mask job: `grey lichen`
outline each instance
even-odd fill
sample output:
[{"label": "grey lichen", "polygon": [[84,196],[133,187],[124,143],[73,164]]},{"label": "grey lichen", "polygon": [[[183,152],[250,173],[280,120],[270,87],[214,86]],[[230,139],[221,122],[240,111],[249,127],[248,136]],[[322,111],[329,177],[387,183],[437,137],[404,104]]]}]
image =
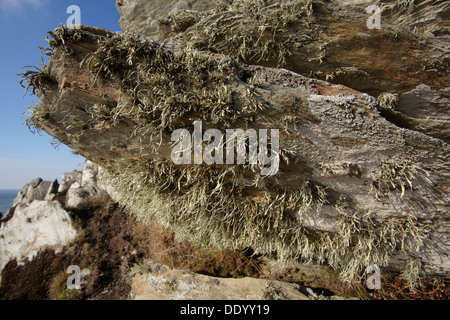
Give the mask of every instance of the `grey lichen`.
[{"label": "grey lichen", "polygon": [[[300,185],[282,188],[268,182],[253,166],[176,166],[168,159],[121,158],[110,161],[97,159],[97,163],[106,169],[106,179],[115,190],[119,200],[136,219],[148,223],[156,222],[175,231],[177,237],[222,248],[252,248],[256,254],[275,255],[281,261],[300,260],[306,262],[325,263],[341,271],[341,278],[348,281],[371,265],[386,266],[393,252],[415,250],[422,246],[428,229],[408,213],[379,221],[374,213],[349,209],[350,197],[343,195],[331,195],[324,186],[305,178]],[[192,49],[178,50],[129,33],[109,35],[99,41],[97,50],[86,57],[82,64],[97,82],[113,80],[120,84],[120,97],[116,105],[96,104],[86,107],[85,112],[90,118],[84,121],[67,117],[63,122],[67,130],[80,133],[93,126],[104,128],[118,126],[124,118],[134,125],[131,145],[152,145],[157,152],[162,135],[180,127],[186,128],[183,117],[196,117],[223,128],[243,119],[250,119],[261,106],[258,95],[233,90],[232,81],[242,82],[239,78],[239,65],[230,58],[203,53]],[[373,177],[373,188],[376,198],[382,200],[396,189],[403,195],[419,176],[425,177],[426,172],[418,163],[408,160],[395,160],[390,163],[382,163],[380,172]],[[327,205],[335,208],[337,224],[334,231],[320,231],[304,224],[302,218],[313,212],[319,212]],[[356,100],[355,95],[339,96],[310,95],[309,101],[325,101],[342,107]],[[30,123],[38,127],[51,113],[46,103],[31,110]],[[28,74],[30,86],[38,91],[44,89],[45,79],[38,74]],[[67,41],[76,41],[73,34],[61,31],[55,33],[55,47]],[[286,145],[282,157],[288,162],[289,156],[296,158],[295,146]],[[292,125],[295,131],[296,117],[284,117],[283,121]],[[407,273],[410,280],[419,275],[415,266]],[[239,110],[238,105],[247,105],[245,110]],[[307,6],[303,7],[303,14],[307,17]],[[82,30],[75,38],[84,36]]]},{"label": "grey lichen", "polygon": [[391,110],[395,110],[396,106],[397,107],[399,100],[398,94],[388,93],[384,93],[379,96],[378,97],[379,104],[384,108],[390,109]]},{"label": "grey lichen", "polygon": [[[215,8],[207,12],[195,15],[182,11],[170,16],[160,23],[172,26],[173,35],[169,41],[175,44],[200,50],[207,50],[212,52],[225,53],[239,61],[260,63],[270,60],[275,60],[280,67],[284,65],[292,47],[312,41],[316,35],[313,25],[314,21],[312,14],[312,0],[290,0],[281,2],[268,0],[220,0]],[[286,31],[291,29],[296,27],[296,37],[288,36]],[[184,33],[177,33],[181,26],[186,26],[180,30]]]},{"label": "grey lichen", "polygon": [[386,163],[382,163],[380,170],[373,180],[372,189],[375,193],[375,196],[379,201],[387,198],[393,190],[398,190],[401,192],[400,197],[403,197],[408,187],[412,192],[414,181],[420,177],[428,181],[430,180],[426,177],[430,174],[417,163],[411,160],[405,159],[393,159],[392,162]]},{"label": "grey lichen", "polygon": [[[306,182],[298,189],[281,192],[268,187],[265,195],[256,200],[242,196],[244,188],[257,181],[246,179],[242,167],[220,168],[199,166],[179,168],[167,161],[157,160],[146,164],[141,161],[121,161],[108,169],[108,179],[131,214],[138,220],[150,223],[155,221],[163,226],[172,228],[179,239],[187,239],[200,243],[206,243],[222,248],[241,248],[250,247],[258,254],[276,254],[280,261],[300,260],[307,262],[326,263],[341,271],[341,279],[351,281],[369,265],[386,266],[393,252],[408,252],[420,248],[427,235],[427,229],[411,216],[395,217],[379,222],[372,213],[358,213],[351,215],[341,212],[336,232],[322,232],[306,227],[302,222],[301,217],[310,211],[320,209],[327,197],[323,187]],[[346,200],[341,198],[335,205],[344,208]],[[110,167],[105,162],[104,167]]]}]

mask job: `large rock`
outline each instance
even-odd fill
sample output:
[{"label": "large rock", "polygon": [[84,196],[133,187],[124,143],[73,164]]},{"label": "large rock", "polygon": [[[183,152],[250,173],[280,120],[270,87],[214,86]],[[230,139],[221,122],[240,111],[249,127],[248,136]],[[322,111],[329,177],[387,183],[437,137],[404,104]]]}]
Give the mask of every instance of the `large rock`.
[{"label": "large rock", "polygon": [[[372,264],[400,268],[411,281],[422,273],[448,277],[450,269],[450,249],[448,211],[449,145],[443,136],[432,132],[429,128],[396,121],[395,96],[384,95],[380,101],[360,90],[377,94],[389,90],[400,95],[415,90],[422,83],[445,95],[449,77],[441,68],[446,68],[448,51],[442,50],[441,39],[428,38],[423,44],[407,29],[366,30],[367,15],[357,6],[350,6],[347,13],[338,3],[300,1],[296,7],[289,1],[262,8],[251,6],[254,1],[233,2],[231,6],[220,7],[217,15],[202,14],[199,21],[184,31],[170,30],[167,41],[180,46],[162,45],[144,37],[87,27],[74,31],[59,29],[52,33],[52,59],[42,73],[27,77],[32,88],[44,102],[32,112],[29,121],[102,167],[121,204],[126,205],[133,215],[142,221],[156,221],[175,230],[179,237],[229,248],[251,248],[257,253],[277,255],[280,260],[298,259],[326,263],[341,270],[343,278],[348,280]],[[275,176],[263,177],[258,167],[236,165],[175,165],[171,160],[173,142],[170,135],[176,129],[187,129],[192,132],[194,120],[203,120],[204,129],[216,128],[223,132],[230,128],[280,129],[280,170]],[[246,62],[258,63],[246,55],[258,53],[258,46],[235,53],[236,48],[244,49],[240,36],[243,26],[255,30],[263,30],[244,12],[271,20],[277,16],[286,29],[269,30],[270,34],[258,34],[263,46],[261,63],[274,66],[281,62],[292,71],[244,64],[217,53],[224,53]],[[278,49],[290,49],[282,36],[292,35],[294,29],[301,38],[299,47],[291,56],[281,57]],[[330,80],[347,84],[352,88],[303,76],[291,70],[316,76],[321,72]],[[219,32],[214,27],[223,25],[225,30],[216,38],[207,32]],[[229,35],[238,42],[220,47]],[[249,44],[256,35],[245,33],[244,44]],[[435,65],[433,70],[423,69],[423,60]],[[325,58],[318,49],[325,44],[328,53]],[[192,47],[213,52],[196,52]],[[169,17],[165,23],[175,21],[177,17]],[[441,126],[447,128],[449,122],[442,120]],[[405,55],[408,59],[398,59],[399,54]]]},{"label": "large rock", "polygon": [[39,250],[51,245],[55,249],[60,248],[74,239],[76,235],[76,231],[72,225],[71,220],[68,214],[58,201],[43,201],[35,200],[29,205],[19,204],[6,222],[3,221],[0,226],[0,272],[10,260],[16,259],[20,262],[26,259],[32,260]]},{"label": "large rock", "polygon": [[119,23],[123,31],[136,31],[143,34],[157,38],[158,32],[159,20],[167,18],[171,14],[181,11],[188,10],[194,10],[205,11],[214,7],[215,7],[215,2],[208,0],[157,0],[150,3],[147,1],[123,0],[117,0],[116,5],[120,15],[120,19]]},{"label": "large rock", "polygon": [[[171,44],[228,55],[245,63],[284,68],[302,74],[348,86],[354,89],[377,96],[384,92],[401,94],[423,83],[437,89],[448,87],[449,81],[448,20],[446,16],[450,7],[450,2],[443,0],[398,1],[394,0],[373,1],[369,0],[355,1],[288,0],[284,1],[236,0],[213,2],[209,6],[203,6],[203,0],[191,1],[192,10],[188,11],[169,6],[160,11],[159,7],[168,1],[155,1],[151,3],[144,0],[117,1],[120,15],[123,30],[131,30]],[[373,12],[365,13],[369,5],[378,5],[381,9],[381,29],[369,29],[367,23]],[[159,34],[155,36],[155,26],[159,24]],[[170,1],[180,3],[184,1]]]},{"label": "large rock", "polygon": [[16,197],[13,202],[13,207],[17,206],[20,204],[28,205],[35,200],[52,200],[58,191],[59,185],[58,181],[56,180],[52,182],[50,181],[44,181],[40,178],[32,180],[23,187]]},{"label": "large rock", "polygon": [[163,265],[156,263],[147,263],[147,265],[141,266],[141,270],[136,271],[132,278],[132,288],[131,297],[135,300],[264,300],[309,300],[307,295],[314,294],[311,290],[296,284],[252,278],[242,278],[238,279],[228,278],[218,278],[197,274],[184,270],[171,269]]},{"label": "large rock", "polygon": [[67,192],[66,196],[66,200],[65,204],[67,208],[76,208],[82,203],[89,198],[99,196],[103,196],[107,195],[106,191],[101,188],[97,183],[98,171],[98,166],[89,161],[88,160],[85,166],[80,175],[79,181],[72,182]]},{"label": "large rock", "polygon": [[63,193],[68,191],[72,184],[76,182],[81,183],[82,176],[82,172],[75,170],[75,171],[68,173],[64,173],[62,177],[62,182],[58,190],[59,193]]}]

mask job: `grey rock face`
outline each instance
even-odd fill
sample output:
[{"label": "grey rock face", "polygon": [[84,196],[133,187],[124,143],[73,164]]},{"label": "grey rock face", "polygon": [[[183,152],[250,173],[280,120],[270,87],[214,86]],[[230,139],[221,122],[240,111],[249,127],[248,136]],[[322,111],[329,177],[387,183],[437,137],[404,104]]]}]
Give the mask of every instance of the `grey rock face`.
[{"label": "grey rock face", "polygon": [[72,225],[69,215],[57,201],[48,201],[34,200],[31,204],[27,205],[21,203],[16,207],[12,216],[8,221],[2,223],[0,227],[0,272],[11,259],[18,259],[19,262],[27,258],[30,260],[35,256],[40,249],[50,246],[60,247],[68,243],[76,237],[76,231]]},{"label": "grey rock face", "polygon": [[164,19],[170,14],[182,10],[190,10],[205,11],[212,8],[216,5],[214,1],[206,0],[158,0],[149,2],[147,1],[123,0],[117,0],[116,6],[121,16],[119,23],[121,27],[124,31],[137,31],[140,33],[153,38],[158,38],[158,19]]},{"label": "grey rock face", "polygon": [[148,262],[148,265],[142,266],[143,270],[137,271],[132,280],[132,299],[137,300],[247,300],[275,299],[280,300],[308,300],[309,293],[306,288],[295,284],[261,279],[247,278],[236,279],[228,278],[218,278],[192,273],[188,271],[182,270],[171,269],[161,264]]},{"label": "grey rock face", "polygon": [[82,173],[83,172],[78,171],[74,171],[69,173],[64,173],[62,177],[62,182],[60,186],[59,187],[58,192],[64,192],[68,190],[69,190],[70,186],[75,182],[81,183]]},{"label": "grey rock face", "polygon": [[52,193],[54,195],[58,189],[59,185],[57,180],[53,181],[54,182],[48,181],[43,181],[40,177],[31,181],[25,185],[14,200],[13,202],[13,206],[18,206],[16,205],[22,204],[26,205],[31,204],[32,201],[37,200],[45,200],[51,198]]}]

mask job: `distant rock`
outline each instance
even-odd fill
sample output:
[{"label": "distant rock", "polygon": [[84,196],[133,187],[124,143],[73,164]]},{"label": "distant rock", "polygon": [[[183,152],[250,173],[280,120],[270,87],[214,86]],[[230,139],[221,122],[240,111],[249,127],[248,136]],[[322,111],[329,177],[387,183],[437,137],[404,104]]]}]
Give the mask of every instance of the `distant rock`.
[{"label": "distant rock", "polygon": [[48,246],[61,247],[68,243],[76,237],[76,231],[72,225],[69,214],[59,201],[53,201],[57,195],[66,195],[65,208],[76,208],[84,201],[90,197],[108,194],[97,185],[98,167],[88,161],[83,171],[75,171],[63,174],[61,186],[57,181],[44,181],[40,178],[34,179],[27,183],[18,194],[13,203],[13,208],[7,211],[0,220],[0,272],[10,260],[17,258],[19,262],[27,259],[32,260],[39,250]]},{"label": "distant rock", "polygon": [[74,182],[71,186],[67,193],[66,198],[66,208],[75,208],[79,206],[82,202],[91,197],[103,194],[103,193],[98,187],[94,186],[90,186],[82,187],[78,182]]},{"label": "distant rock", "polygon": [[78,182],[81,183],[82,173],[81,171],[76,171],[75,169],[75,171],[68,173],[64,173],[62,177],[62,182],[60,186],[59,187],[58,192],[61,193],[68,191],[70,187],[74,182]]},{"label": "distant rock", "polygon": [[54,182],[48,181],[43,181],[40,177],[32,180],[23,187],[16,197],[13,202],[13,207],[17,206],[21,204],[27,205],[32,203],[33,200],[46,200],[50,198],[52,194],[56,194],[57,190],[58,190],[59,184],[57,180],[53,181]]},{"label": "distant rock", "polygon": [[15,208],[7,221],[2,221],[0,228],[0,271],[11,259],[18,259],[18,261],[22,261],[27,258],[30,260],[37,254],[39,250],[47,246],[51,246],[60,247],[68,243],[76,237],[76,230],[72,225],[69,215],[58,201],[48,201],[34,200],[29,206],[21,203]]},{"label": "distant rock", "polygon": [[58,180],[55,179],[50,185],[45,196],[44,200],[50,201],[54,200],[55,196],[57,195],[59,186]]},{"label": "distant rock", "polygon": [[107,194],[102,188],[98,186],[97,182],[98,170],[98,166],[89,161],[88,161],[83,170],[80,174],[81,179],[72,183],[67,192],[66,199],[66,208],[76,208],[84,201],[88,198],[95,196],[102,196]]}]

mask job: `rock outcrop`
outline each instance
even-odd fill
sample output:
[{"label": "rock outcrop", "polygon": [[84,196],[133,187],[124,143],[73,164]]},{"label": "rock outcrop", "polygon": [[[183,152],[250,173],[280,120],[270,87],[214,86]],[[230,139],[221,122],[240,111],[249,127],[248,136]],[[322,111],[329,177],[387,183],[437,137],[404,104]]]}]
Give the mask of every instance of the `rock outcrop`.
[{"label": "rock outcrop", "polygon": [[[88,198],[104,196],[108,194],[97,185],[97,167],[88,162],[83,170],[64,174],[62,179],[63,183],[60,185],[57,180],[53,181],[44,181],[40,178],[34,179],[25,185],[14,200],[13,206],[0,221],[0,272],[9,261],[15,259],[20,263],[27,259],[31,261],[39,251],[48,247],[58,250],[72,241],[76,235],[76,231],[66,208],[75,208]],[[55,198],[57,194],[65,194],[65,209]]]},{"label": "rock outcrop", "polygon": [[16,259],[20,262],[26,259],[31,260],[35,257],[38,251],[48,246],[52,246],[55,250],[67,244],[74,239],[76,235],[76,231],[72,225],[69,215],[64,209],[58,201],[33,200],[29,205],[23,204],[18,204],[13,210],[12,217],[6,222],[2,222],[0,229],[0,272],[10,260]]},{"label": "rock outcrop", "polygon": [[303,287],[297,284],[253,278],[218,278],[192,273],[188,271],[171,269],[158,263],[152,263],[148,262],[142,266],[135,267],[136,274],[132,277],[132,288],[131,295],[134,300],[309,300],[308,296],[314,296],[315,294],[311,289]]},{"label": "rock outcrop", "polygon": [[31,181],[25,185],[14,200],[13,203],[13,207],[20,205],[18,204],[28,205],[35,200],[52,200],[58,191],[59,185],[58,181],[43,181],[40,177]]},{"label": "rock outcrop", "polygon": [[82,202],[91,197],[100,196],[106,196],[107,192],[97,185],[98,168],[97,166],[88,161],[83,170],[79,176],[79,180],[73,180],[70,186],[67,191],[66,198],[66,207],[71,208],[75,208],[79,206]]},{"label": "rock outcrop", "polygon": [[[442,18],[448,5],[442,1],[421,1],[421,6],[430,8],[430,20],[420,26],[398,16],[406,9],[392,1],[382,1],[390,6],[382,30],[367,30],[367,16],[362,10],[368,1],[342,7],[349,2],[299,1],[276,1],[243,1],[222,1],[218,7],[200,6],[198,11],[175,11],[176,6],[166,8],[167,18],[160,22],[160,43],[137,34],[119,33],[84,26],[79,30],[58,29],[51,33],[50,63],[40,73],[27,74],[28,85],[43,101],[32,112],[27,124],[45,131],[101,167],[102,180],[114,190],[117,200],[141,221],[155,221],[174,230],[179,237],[229,248],[252,248],[256,253],[277,255],[280,260],[298,259],[328,264],[342,271],[342,278],[349,280],[372,264],[400,269],[412,283],[422,274],[448,277],[450,269],[450,249],[448,213],[448,51],[444,46],[446,33],[433,32],[435,26],[447,26]],[[279,172],[273,176],[262,176],[259,166],[248,165],[176,165],[171,161],[173,142],[170,134],[177,129],[194,130],[194,120],[202,120],[204,129],[280,129]],[[159,12],[139,1],[118,1],[118,7],[140,8],[139,14],[147,17],[134,23],[135,30],[154,37],[155,21],[148,30],[142,27]],[[120,22],[124,28],[134,17],[130,12]]]},{"label": "rock outcrop", "polygon": [[62,177],[62,181],[58,189],[58,192],[63,193],[63,192],[67,192],[71,186],[74,182],[81,182],[82,172],[75,170],[75,171],[68,173],[64,173]]}]

